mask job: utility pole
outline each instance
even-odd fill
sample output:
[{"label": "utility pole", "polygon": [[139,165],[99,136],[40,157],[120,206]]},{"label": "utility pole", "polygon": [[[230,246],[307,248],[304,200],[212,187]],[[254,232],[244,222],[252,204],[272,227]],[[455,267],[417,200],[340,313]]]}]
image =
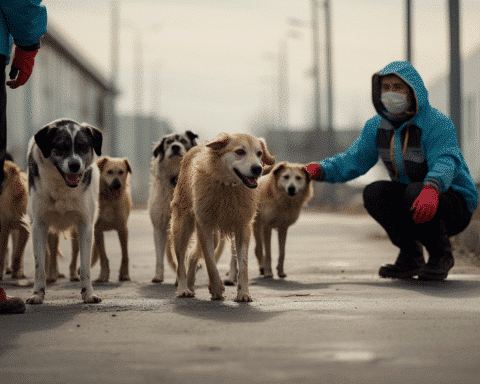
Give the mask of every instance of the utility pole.
[{"label": "utility pole", "polygon": [[[114,90],[117,89],[119,68],[119,47],[120,43],[119,38],[119,30],[120,8],[118,0],[111,0],[111,40],[110,65],[111,69],[110,76],[110,82],[111,86]],[[112,156],[118,156],[118,134],[117,130],[118,128],[116,110],[116,95],[114,94],[110,96],[112,98],[111,102],[112,112],[110,117],[112,130],[110,134],[112,146]]]},{"label": "utility pole", "polygon": [[318,15],[318,0],[312,0],[312,26],[313,40],[313,61],[314,95],[314,129],[318,134],[321,130],[321,121],[320,98],[320,77],[319,54],[319,38]]},{"label": "utility pole", "polygon": [[450,35],[450,104],[450,116],[456,128],[458,141],[460,148],[462,143],[462,129],[461,125],[462,111],[461,88],[461,68],[460,45],[460,17],[459,6],[460,0],[449,0],[449,13]]},{"label": "utility pole", "polygon": [[406,60],[412,63],[412,0],[406,0]]}]

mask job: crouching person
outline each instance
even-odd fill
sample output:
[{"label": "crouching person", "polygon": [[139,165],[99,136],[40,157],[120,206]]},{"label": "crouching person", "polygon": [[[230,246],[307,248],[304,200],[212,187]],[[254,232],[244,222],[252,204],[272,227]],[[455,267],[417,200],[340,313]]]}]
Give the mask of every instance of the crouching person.
[{"label": "crouching person", "polygon": [[[419,74],[409,62],[393,62],[372,77],[372,100],[378,114],[366,123],[360,135],[347,151],[315,163],[311,163],[305,167],[315,181],[346,182],[364,174],[377,163],[378,157],[382,158],[392,181],[377,181],[364,188],[363,199],[366,210],[385,230],[393,244],[399,248],[399,254],[394,264],[386,264],[379,269],[379,276],[387,278],[410,278],[418,275],[418,280],[444,280],[454,264],[451,245],[449,237],[459,233],[467,227],[478,204],[477,190],[458,144],[455,126],[451,120],[429,104],[427,90]],[[424,258],[422,244],[428,252],[428,263]]]}]

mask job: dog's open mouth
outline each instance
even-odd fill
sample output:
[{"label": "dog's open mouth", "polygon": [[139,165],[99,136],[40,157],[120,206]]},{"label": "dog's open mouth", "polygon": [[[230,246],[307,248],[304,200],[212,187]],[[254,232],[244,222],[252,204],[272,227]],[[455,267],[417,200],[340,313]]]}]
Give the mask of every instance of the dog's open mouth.
[{"label": "dog's open mouth", "polygon": [[65,173],[64,176],[67,186],[72,187],[77,187],[80,182],[82,178],[83,174],[84,173]]},{"label": "dog's open mouth", "polygon": [[235,168],[234,167],[234,171],[236,174],[244,184],[246,186],[249,188],[253,189],[257,187],[258,186],[257,181],[257,177],[254,177],[246,176],[241,173]]}]

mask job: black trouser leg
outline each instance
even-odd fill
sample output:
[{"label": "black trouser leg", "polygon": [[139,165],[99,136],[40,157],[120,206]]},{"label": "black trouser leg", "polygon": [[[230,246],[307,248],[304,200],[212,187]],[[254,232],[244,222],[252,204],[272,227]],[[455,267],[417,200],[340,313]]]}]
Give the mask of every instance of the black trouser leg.
[{"label": "black trouser leg", "polygon": [[0,55],[0,95],[0,194],[3,188],[4,172],[3,168],[5,157],[6,151],[7,129],[6,108],[7,104],[6,85],[6,56]]}]

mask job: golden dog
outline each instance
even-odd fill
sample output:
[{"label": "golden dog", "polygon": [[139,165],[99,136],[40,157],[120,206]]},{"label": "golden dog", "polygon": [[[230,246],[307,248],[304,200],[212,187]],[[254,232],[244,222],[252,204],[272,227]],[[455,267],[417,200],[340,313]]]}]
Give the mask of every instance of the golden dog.
[{"label": "golden dog", "polygon": [[[248,288],[248,248],[253,221],[259,198],[257,187],[257,179],[262,175],[262,163],[273,165],[275,160],[268,151],[264,141],[247,134],[236,134],[230,135],[222,133],[213,141],[199,145],[191,149],[183,158],[178,180],[171,203],[172,215],[171,229],[174,248],[178,263],[177,272],[178,288],[177,297],[194,297],[194,286],[188,286],[185,263],[185,254],[191,235],[195,231],[205,262],[209,279],[209,289],[212,300],[223,300],[224,286],[221,280],[214,260],[215,232],[218,231],[222,235],[234,235],[239,266],[239,278],[236,301],[243,302],[251,301]],[[190,275],[196,271],[189,271]]]}]

